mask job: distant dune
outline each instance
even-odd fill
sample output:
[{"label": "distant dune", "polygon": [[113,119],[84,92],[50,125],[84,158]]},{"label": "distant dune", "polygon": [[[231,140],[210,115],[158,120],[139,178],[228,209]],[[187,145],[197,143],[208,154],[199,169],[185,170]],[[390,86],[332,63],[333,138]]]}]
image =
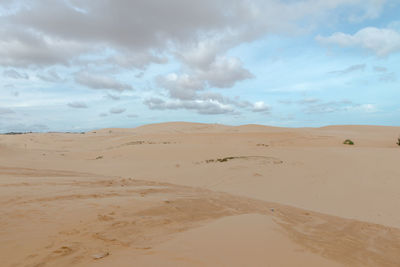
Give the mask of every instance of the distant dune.
[{"label": "distant dune", "polygon": [[[283,128],[258,125],[230,126],[215,124],[173,122],[141,126],[131,129],[100,129],[81,134],[55,133],[35,133],[20,135],[0,135],[0,266],[400,266],[400,193],[400,147],[395,143],[400,134],[400,127],[368,126],[329,126],[318,128]],[[354,145],[343,145],[345,139],[353,140]]]}]

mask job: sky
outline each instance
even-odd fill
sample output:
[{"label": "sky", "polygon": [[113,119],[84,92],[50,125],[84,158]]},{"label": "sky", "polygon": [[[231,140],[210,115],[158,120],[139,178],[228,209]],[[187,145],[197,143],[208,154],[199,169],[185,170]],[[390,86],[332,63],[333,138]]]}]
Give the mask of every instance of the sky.
[{"label": "sky", "polygon": [[82,131],[112,127],[134,127],[145,124],[172,121],[185,121],[234,125],[255,124],[290,127],[316,127],[337,124],[400,125],[400,0],[153,0],[0,0],[0,132],[23,131]]}]

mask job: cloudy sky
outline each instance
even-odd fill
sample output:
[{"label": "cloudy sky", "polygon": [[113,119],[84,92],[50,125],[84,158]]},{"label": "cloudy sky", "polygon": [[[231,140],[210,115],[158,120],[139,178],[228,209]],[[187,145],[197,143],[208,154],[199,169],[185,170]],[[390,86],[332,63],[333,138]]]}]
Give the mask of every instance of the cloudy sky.
[{"label": "cloudy sky", "polygon": [[171,121],[186,121],[229,124],[234,125],[252,123],[292,127],[337,124],[363,124],[400,125],[400,0],[392,0],[128,0],[0,0],[0,132],[17,131],[79,131],[107,127],[132,127],[148,123]]}]

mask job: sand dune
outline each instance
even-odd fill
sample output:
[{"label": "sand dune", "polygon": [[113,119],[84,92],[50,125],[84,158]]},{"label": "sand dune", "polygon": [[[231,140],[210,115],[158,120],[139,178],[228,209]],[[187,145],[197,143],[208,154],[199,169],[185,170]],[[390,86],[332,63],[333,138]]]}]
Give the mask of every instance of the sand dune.
[{"label": "sand dune", "polygon": [[[0,261],[3,266],[253,266],[400,266],[400,215],[398,211],[400,180],[400,148],[396,144],[400,127],[362,126],[334,126],[296,129],[249,125],[234,127],[221,124],[175,123],[148,125],[132,129],[100,129],[83,134],[59,133],[13,135],[0,135]],[[355,142],[354,146],[343,145],[343,141],[349,138]]]}]

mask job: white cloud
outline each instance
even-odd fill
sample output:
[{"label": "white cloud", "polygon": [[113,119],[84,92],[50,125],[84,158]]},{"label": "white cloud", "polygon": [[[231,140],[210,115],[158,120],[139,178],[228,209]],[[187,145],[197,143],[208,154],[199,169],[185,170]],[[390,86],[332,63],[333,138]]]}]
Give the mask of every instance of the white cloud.
[{"label": "white cloud", "polygon": [[150,109],[157,110],[169,110],[167,109],[173,110],[182,109],[193,110],[200,114],[207,115],[213,115],[231,113],[235,110],[233,108],[231,105],[220,103],[219,101],[208,99],[210,100],[202,100],[182,101],[178,100],[166,101],[159,98],[150,98],[144,102]]},{"label": "white cloud", "polygon": [[318,36],[317,35],[316,40],[322,43],[327,44],[336,44],[345,47],[361,47],[368,50],[372,51],[379,56],[386,56],[390,54],[395,53],[400,51],[400,33],[396,30],[384,28],[367,27],[360,30],[353,35],[340,32],[335,33],[328,37]]},{"label": "white cloud", "polygon": [[378,110],[375,104],[359,104],[349,100],[329,101],[325,102],[319,99],[315,99],[314,101],[306,101],[302,100],[297,102],[299,104],[304,106],[303,112],[316,115],[319,114],[327,113],[342,112],[352,111],[365,112],[372,113]]},{"label": "white cloud", "polygon": [[377,105],[371,104],[364,104],[360,106],[360,109],[366,112],[371,113],[376,112],[378,110],[376,106]]},{"label": "white cloud", "polygon": [[253,110],[255,112],[268,112],[270,111],[270,107],[267,105],[262,101],[259,101],[254,103],[252,111]]},{"label": "white cloud", "polygon": [[[238,82],[253,77],[251,73],[242,67],[241,61],[237,58],[217,57],[213,61],[209,62],[196,63],[186,68],[189,73],[171,73],[165,76],[157,76],[156,81],[159,86],[167,90],[169,97],[174,101],[162,102],[158,99],[146,100],[145,104],[152,109],[177,109],[179,108],[191,110],[195,110],[201,114],[220,114],[232,112],[235,107],[247,107],[248,103],[241,101],[237,101],[224,97],[219,94],[211,92],[199,92],[209,88],[229,88],[233,86]],[[206,108],[210,109],[208,112]]]},{"label": "white cloud", "polygon": [[316,101],[310,102],[306,102],[302,101],[298,102],[299,104],[304,105],[305,105],[304,112],[310,114],[332,113],[334,112],[345,111],[355,107],[356,106],[358,107],[359,105],[352,102],[353,101],[347,100],[333,101],[323,102],[320,100],[316,99]]},{"label": "white cloud", "polygon": [[188,67],[187,69],[189,73],[183,73],[179,74],[175,73],[171,73],[165,76],[158,76],[156,79],[158,85],[167,90],[169,95],[172,99],[187,100],[206,100],[197,93],[207,88],[228,88],[234,86],[237,82],[254,77],[251,73],[242,67],[242,63],[236,58],[217,57],[206,69],[192,67]]}]

